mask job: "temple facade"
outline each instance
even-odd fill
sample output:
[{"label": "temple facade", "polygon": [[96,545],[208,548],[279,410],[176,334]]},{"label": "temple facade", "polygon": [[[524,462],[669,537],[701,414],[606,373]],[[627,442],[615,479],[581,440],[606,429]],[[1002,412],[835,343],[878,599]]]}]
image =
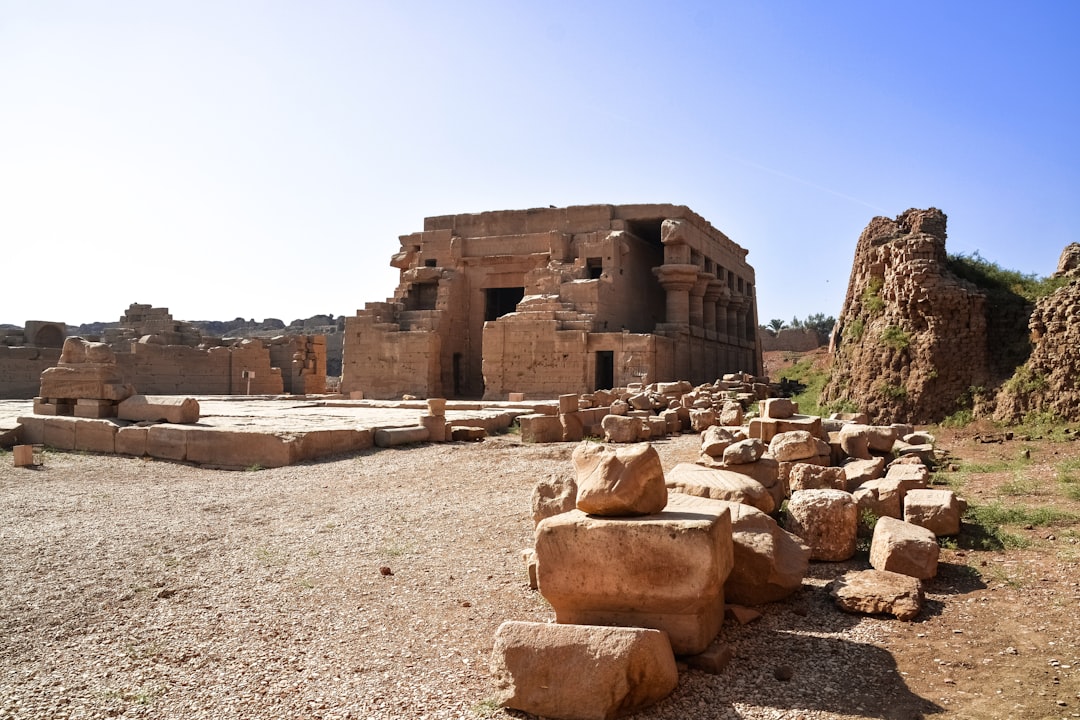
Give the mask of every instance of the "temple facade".
[{"label": "temple facade", "polygon": [[675,381],[710,382],[732,371],[761,374],[754,270],[746,261],[747,252],[686,206],[652,204],[644,205],[596,205],[426,217],[423,231],[400,237],[401,249],[390,261],[400,272],[400,282],[391,300],[368,304],[345,323],[341,392],[392,400],[401,396],[506,399],[511,392],[539,398],[624,386],[633,382]]}]

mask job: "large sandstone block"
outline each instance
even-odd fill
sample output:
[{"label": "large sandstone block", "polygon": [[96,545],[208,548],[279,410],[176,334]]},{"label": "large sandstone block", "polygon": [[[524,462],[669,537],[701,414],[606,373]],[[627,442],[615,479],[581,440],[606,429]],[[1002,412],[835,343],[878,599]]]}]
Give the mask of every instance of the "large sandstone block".
[{"label": "large sandstone block", "polygon": [[863,485],[868,481],[882,477],[885,471],[885,461],[883,457],[866,460],[850,460],[842,466],[847,480],[847,489],[850,491]]},{"label": "large sandstone block", "polygon": [[502,706],[544,717],[574,720],[607,720],[631,714],[652,705],[670,694],[678,684],[677,669],[670,642],[664,632],[652,629],[506,621],[497,629],[490,665],[496,688],[495,700]]},{"label": "large sandstone block", "polygon": [[375,430],[373,439],[375,446],[384,448],[416,443],[427,442],[430,438],[428,428],[419,425],[403,427],[381,428]]},{"label": "large sandstone block", "polygon": [[867,431],[867,438],[870,451],[880,453],[890,453],[899,435],[897,428],[890,426],[868,426]]},{"label": "large sandstone block", "polygon": [[760,416],[764,418],[775,419],[786,419],[791,417],[798,412],[798,404],[789,398],[771,398],[759,402]]},{"label": "large sandstone block", "polygon": [[147,445],[148,427],[132,426],[118,428],[115,438],[115,453],[140,457],[147,455]]},{"label": "large sandstone block", "polygon": [[869,438],[870,426],[866,425],[850,423],[843,426],[839,432],[839,440],[841,448],[848,457],[864,460],[869,460],[873,457],[870,452],[870,443]]},{"label": "large sandstone block", "polygon": [[181,424],[188,424],[198,422],[200,415],[200,406],[195,397],[132,395],[118,404],[117,415],[119,419],[137,422],[165,422]]},{"label": "large sandstone block", "polygon": [[790,595],[800,588],[808,568],[811,549],[798,537],[782,529],[772,517],[748,505],[688,496],[673,492],[669,497],[668,511],[692,512],[704,504],[720,503],[728,507],[732,520],[733,567],[724,586],[725,601],[745,605],[755,605],[778,601]]},{"label": "large sandstone block", "polygon": [[940,549],[935,536],[930,530],[890,517],[883,517],[878,520],[874,530],[870,553],[870,563],[875,569],[895,572],[921,579],[929,579],[936,575]]},{"label": "large sandstone block", "polygon": [[717,423],[716,413],[712,409],[692,409],[690,412],[690,426],[693,431],[698,432],[702,432]]},{"label": "large sandstone block", "polygon": [[601,425],[605,434],[606,441],[616,443],[636,443],[641,439],[643,421],[636,417],[626,415],[610,414],[602,418]]},{"label": "large sandstone block", "polygon": [[749,463],[731,464],[723,463],[722,468],[728,471],[746,475],[760,483],[769,491],[774,500],[776,507],[780,507],[789,494],[787,485],[780,476],[779,463],[774,459],[767,457],[762,457],[755,462]]},{"label": "large sandstone block", "polygon": [[805,431],[816,437],[822,437],[821,418],[818,416],[794,415],[788,418],[781,419],[771,418],[754,418],[749,421],[749,437],[761,439],[764,443],[769,443],[775,435],[786,432],[801,430]]},{"label": "large sandstone block", "polygon": [[757,438],[749,438],[732,443],[723,450],[722,457],[725,465],[730,465],[754,463],[762,458],[766,448],[764,442]]},{"label": "large sandstone block", "polygon": [[531,499],[534,526],[544,519],[553,515],[568,512],[576,507],[577,491],[577,486],[575,478],[552,475],[538,481],[534,487]]},{"label": "large sandstone block", "polygon": [[46,369],[41,375],[41,386],[39,395],[44,398],[75,399],[96,399],[120,401],[135,393],[133,387],[124,383],[121,373],[115,365],[81,364],[83,365],[59,366]]},{"label": "large sandstone block", "polygon": [[846,490],[846,477],[842,468],[834,467],[828,467],[816,464],[799,462],[792,465],[788,474],[788,485],[791,491],[815,489],[833,489]]},{"label": "large sandstone block", "polygon": [[926,528],[938,536],[957,535],[960,531],[962,510],[960,502],[953,491],[944,489],[913,489],[905,494],[903,514],[905,521]]},{"label": "large sandstone block", "polygon": [[577,446],[572,455],[577,475],[577,507],[587,513],[606,516],[646,515],[661,511],[667,503],[667,493],[661,461],[655,449],[649,443],[640,443],[627,447],[616,447],[599,444],[587,443]]},{"label": "large sandstone block", "polygon": [[547,518],[535,528],[539,591],[554,608],[558,623],[649,627],[667,631],[676,654],[694,654],[704,651],[722,626],[724,610],[723,586],[733,566],[731,516],[727,508],[716,507],[686,512],[676,510],[632,518],[611,518],[591,516],[577,509]]},{"label": "large sandstone block", "polygon": [[[199,428],[190,428],[185,434],[186,443],[185,450],[187,461],[200,464],[233,468],[246,468],[256,466],[266,468],[287,466],[295,462],[300,451],[296,435],[284,433],[280,434],[257,432],[240,432]],[[152,445],[155,432],[166,426],[152,426],[150,430],[150,445]]]},{"label": "large sandstone block", "polygon": [[75,424],[75,432],[74,449],[80,451],[106,453],[115,454],[115,440],[118,429],[118,424],[112,421],[103,419],[82,419]]},{"label": "large sandstone block", "polygon": [[169,460],[182,461],[187,458],[187,445],[189,428],[169,424],[153,425],[147,430],[146,454],[152,457]]},{"label": "large sandstone block", "polygon": [[563,433],[563,428],[560,419],[557,415],[537,414],[528,414],[517,417],[521,432],[522,442],[543,443],[561,442]]},{"label": "large sandstone block", "polygon": [[76,426],[79,420],[66,417],[46,417],[43,427],[43,445],[62,450],[75,450],[75,440]]},{"label": "large sandstone block", "polygon": [[765,513],[772,513],[777,507],[774,499],[765,486],[748,476],[740,473],[688,463],[679,463],[666,474],[666,485],[670,490],[688,495],[749,505]]},{"label": "large sandstone block", "polygon": [[811,547],[811,558],[815,560],[832,561],[844,561],[855,555],[857,538],[857,506],[851,494],[840,490],[821,489],[817,490],[804,490],[793,492],[788,504],[789,531],[803,539]]},{"label": "large sandstone block", "polygon": [[496,687],[496,700],[502,706],[545,717],[573,720],[606,720],[632,714],[657,702],[672,692],[678,683],[677,670],[670,643],[664,633],[659,630],[507,621],[497,631],[490,666]]}]

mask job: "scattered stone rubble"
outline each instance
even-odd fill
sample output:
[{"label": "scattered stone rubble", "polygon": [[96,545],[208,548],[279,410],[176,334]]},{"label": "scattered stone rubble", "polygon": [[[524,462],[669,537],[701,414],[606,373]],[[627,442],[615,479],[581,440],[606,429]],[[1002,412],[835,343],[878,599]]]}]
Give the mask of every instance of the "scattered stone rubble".
[{"label": "scattered stone rubble", "polygon": [[[676,684],[669,675],[676,657],[690,667],[721,673],[731,652],[716,640],[727,610],[749,621],[754,613],[747,606],[784,600],[801,587],[810,562],[838,562],[853,557],[859,536],[870,537],[869,569],[845,573],[826,588],[841,612],[889,614],[905,621],[917,617],[923,605],[923,581],[936,576],[940,535],[957,534],[965,503],[950,490],[928,487],[934,438],[907,425],[871,425],[864,414],[824,417],[799,415],[797,403],[782,398],[759,399],[746,424],[717,425],[729,390],[670,384],[613,393],[609,417],[635,419],[635,432],[626,434],[628,444],[582,442],[574,452],[574,473],[553,474],[538,481],[532,499],[536,543],[523,552],[531,583],[554,608],[554,623],[505,623],[497,633],[491,664],[501,705],[539,715],[570,720],[620,717],[664,698]],[[664,438],[668,427],[667,412],[675,432],[700,432],[702,444],[699,462],[679,464],[665,474],[648,438]],[[757,395],[743,392],[743,403]],[[554,672],[553,665],[574,670]],[[616,626],[628,634],[612,635]]]}]

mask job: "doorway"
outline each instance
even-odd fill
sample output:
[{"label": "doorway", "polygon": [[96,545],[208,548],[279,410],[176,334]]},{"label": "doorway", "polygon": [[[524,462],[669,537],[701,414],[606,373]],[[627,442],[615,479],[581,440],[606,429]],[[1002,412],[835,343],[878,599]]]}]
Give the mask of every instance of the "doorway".
[{"label": "doorway", "polygon": [[608,390],[614,387],[614,351],[596,351],[595,357],[594,390]]}]

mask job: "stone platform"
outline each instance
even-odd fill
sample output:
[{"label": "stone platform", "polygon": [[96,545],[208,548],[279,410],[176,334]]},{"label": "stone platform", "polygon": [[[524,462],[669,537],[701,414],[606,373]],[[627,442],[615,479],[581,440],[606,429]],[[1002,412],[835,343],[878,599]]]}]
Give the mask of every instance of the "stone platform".
[{"label": "stone platform", "polygon": [[[16,444],[41,444],[58,449],[145,456],[223,468],[275,467],[373,447],[376,430],[415,427],[428,411],[426,401],[384,401],[342,400],[335,397],[229,396],[197,396],[201,412],[200,420],[194,424],[134,423],[113,419],[95,419],[34,415],[32,400],[0,400],[0,446],[7,447]],[[489,434],[507,429],[518,415],[542,411],[557,412],[557,402],[519,403],[447,401],[446,421],[454,426],[483,427]]]}]

